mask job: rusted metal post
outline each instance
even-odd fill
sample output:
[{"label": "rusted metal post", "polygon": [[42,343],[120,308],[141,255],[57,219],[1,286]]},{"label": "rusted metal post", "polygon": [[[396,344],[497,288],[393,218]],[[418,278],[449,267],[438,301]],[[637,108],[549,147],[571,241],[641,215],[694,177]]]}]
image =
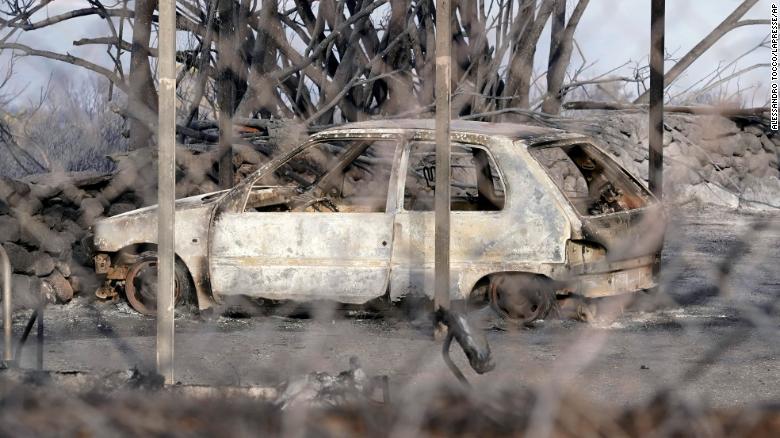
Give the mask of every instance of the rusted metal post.
[{"label": "rusted metal post", "polygon": [[39,307],[37,314],[37,325],[36,348],[36,355],[37,359],[36,364],[38,370],[43,370],[44,342],[44,310],[45,304],[42,303]]},{"label": "rusted metal post", "polygon": [[2,264],[3,306],[4,343],[3,356],[3,361],[7,363],[13,361],[12,338],[12,324],[11,313],[12,309],[11,296],[11,267],[9,258],[4,248],[0,245],[0,264]]},{"label": "rusted metal post", "polygon": [[660,200],[662,196],[663,182],[663,107],[664,85],[664,44],[665,22],[665,0],[652,0],[651,13],[651,40],[650,73],[649,114],[649,188]]},{"label": "rusted metal post", "polygon": [[[435,277],[434,310],[450,307],[449,287],[450,263],[449,255],[450,245],[450,132],[451,103],[450,98],[451,64],[451,0],[436,0],[436,81],[435,85],[436,99],[435,139],[436,143],[435,222]],[[435,328],[434,336],[441,340],[446,333],[446,327],[439,323]]]},{"label": "rusted metal post", "polygon": [[219,135],[218,150],[220,154],[218,165],[218,179],[219,187],[223,189],[233,188],[235,175],[233,164],[233,118],[236,106],[236,91],[235,76],[240,72],[238,33],[237,25],[239,18],[239,4],[233,0],[217,0],[219,36],[217,41],[218,57],[218,72],[216,81],[217,93],[217,101],[220,108],[218,117]]},{"label": "rusted metal post", "polygon": [[166,385],[174,383],[174,260],[175,188],[175,129],[176,107],[175,84],[176,80],[175,61],[175,0],[159,0],[159,7],[158,59],[159,87],[158,143],[159,147],[158,170],[158,265],[157,310],[157,343],[156,360],[158,373],[164,377]]}]

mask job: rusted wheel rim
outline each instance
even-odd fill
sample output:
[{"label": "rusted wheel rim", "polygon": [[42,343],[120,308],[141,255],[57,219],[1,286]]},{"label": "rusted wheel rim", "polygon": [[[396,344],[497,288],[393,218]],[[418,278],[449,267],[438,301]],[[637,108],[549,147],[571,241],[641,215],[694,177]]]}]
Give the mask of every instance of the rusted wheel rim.
[{"label": "rusted wheel rim", "polygon": [[546,310],[543,300],[539,299],[534,293],[524,293],[524,291],[519,291],[510,297],[508,292],[498,290],[497,284],[491,284],[490,289],[490,306],[503,318],[521,324],[529,324],[543,315]]},{"label": "rusted wheel rim", "polygon": [[[135,263],[128,272],[125,284],[125,290],[128,301],[133,308],[139,312],[146,315],[156,315],[157,267],[157,260],[149,258]],[[179,292],[178,278],[175,283],[174,299],[178,302]]]}]

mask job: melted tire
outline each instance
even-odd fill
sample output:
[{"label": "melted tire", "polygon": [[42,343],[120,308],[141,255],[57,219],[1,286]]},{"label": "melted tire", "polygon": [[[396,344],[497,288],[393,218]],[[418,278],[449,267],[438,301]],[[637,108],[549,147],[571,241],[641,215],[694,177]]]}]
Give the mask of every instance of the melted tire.
[{"label": "melted tire", "polygon": [[[148,251],[139,255],[137,259],[131,266],[125,280],[125,295],[132,308],[142,314],[152,316],[156,315],[156,275],[157,253],[153,251]],[[179,306],[190,302],[194,294],[194,287],[186,267],[178,258],[175,262],[175,305]]]},{"label": "melted tire", "polygon": [[523,325],[530,325],[533,321],[544,318],[556,309],[556,298],[552,281],[544,277],[525,274],[504,274],[491,279],[489,287],[489,297],[491,308],[504,319]]}]

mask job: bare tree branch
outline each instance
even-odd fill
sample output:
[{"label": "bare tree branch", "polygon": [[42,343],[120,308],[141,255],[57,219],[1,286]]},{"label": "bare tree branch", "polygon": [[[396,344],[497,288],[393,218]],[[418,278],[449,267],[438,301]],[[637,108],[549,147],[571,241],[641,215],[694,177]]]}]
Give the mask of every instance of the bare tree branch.
[{"label": "bare tree branch", "polygon": [[39,29],[53,25],[70,19],[94,15],[98,15],[103,18],[110,17],[114,17],[133,18],[133,12],[121,9],[101,9],[93,7],[91,8],[84,8],[71,11],[61,14],[49,17],[40,21],[34,23],[16,22],[13,20],[4,20],[0,19],[0,24],[10,27],[16,27],[26,31],[30,31]]},{"label": "bare tree branch", "polygon": [[[711,115],[734,116],[754,116],[763,117],[767,115],[769,111],[769,107],[745,108],[735,108],[708,106],[670,106],[664,105],[664,112],[677,113]],[[647,111],[648,105],[627,104],[607,102],[579,101],[568,102],[563,105],[564,109],[571,110],[622,110]]]},{"label": "bare tree branch", "polygon": [[[738,26],[738,20],[748,12],[759,0],[744,0],[737,8],[685,55],[667,72],[665,73],[664,80],[665,85],[668,86],[676,80],[680,75],[684,71],[726,34]],[[634,103],[642,103],[646,102],[649,95],[647,90],[634,101]],[[752,23],[746,21],[751,24],[761,24],[759,23]]]},{"label": "bare tree branch", "polygon": [[125,86],[120,78],[114,72],[103,67],[72,55],[68,54],[62,54],[54,52],[34,49],[28,46],[18,43],[0,43],[0,49],[8,49],[20,51],[31,56],[36,56],[59,61],[82,67],[100,74],[116,84],[125,91]]}]

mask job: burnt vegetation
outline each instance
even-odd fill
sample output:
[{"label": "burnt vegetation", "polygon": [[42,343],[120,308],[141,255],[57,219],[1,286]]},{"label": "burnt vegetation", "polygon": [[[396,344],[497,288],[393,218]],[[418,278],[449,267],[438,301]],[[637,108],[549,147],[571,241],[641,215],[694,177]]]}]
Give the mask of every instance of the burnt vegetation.
[{"label": "burnt vegetation", "polygon": [[[220,186],[233,185],[227,150],[244,139],[230,131],[231,121],[241,124],[243,119],[294,119],[309,129],[374,117],[430,117],[433,112],[435,6],[433,0],[319,1],[184,1],[176,3],[179,37],[177,91],[179,111],[178,128],[181,143],[221,143],[213,161],[221,160]],[[566,100],[613,101],[631,107],[644,103],[648,84],[648,66],[637,63],[632,77],[615,74],[623,66],[598,74],[577,44],[575,32],[590,4],[589,0],[471,0],[453,2],[452,32],[452,116],[489,121],[546,121],[545,115],[559,115]],[[55,4],[50,0],[3,0],[0,11],[0,49],[14,57],[35,56],[81,67],[107,80],[111,110],[125,119],[126,141],[108,137],[104,143],[132,150],[149,147],[156,122],[157,94],[155,78],[157,13],[155,0],[112,3],[90,0],[77,9],[49,11]],[[767,66],[762,64],[735,69],[744,54],[767,48],[768,40],[761,40],[755,47],[727,62],[683,92],[669,92],[667,98],[682,104],[700,103],[732,106],[751,90],[737,84],[741,74]],[[105,55],[94,59],[37,48],[27,36],[52,34],[60,27],[98,20],[105,35],[72,41],[73,48],[88,46],[105,47]],[[765,25],[768,21],[741,19],[759,0],[745,0],[716,28],[682,57],[666,56],[673,65],[667,74],[667,85],[672,84],[697,58],[734,28]],[[536,66],[533,61],[545,27],[551,25],[547,66]],[[28,173],[49,169],[46,162],[25,165]],[[217,133],[203,133],[203,120],[216,122]],[[255,128],[267,128],[263,123],[251,122]],[[6,105],[4,111],[12,115],[15,109]],[[26,152],[44,162],[38,152]],[[108,119],[103,124],[118,125]]]}]

